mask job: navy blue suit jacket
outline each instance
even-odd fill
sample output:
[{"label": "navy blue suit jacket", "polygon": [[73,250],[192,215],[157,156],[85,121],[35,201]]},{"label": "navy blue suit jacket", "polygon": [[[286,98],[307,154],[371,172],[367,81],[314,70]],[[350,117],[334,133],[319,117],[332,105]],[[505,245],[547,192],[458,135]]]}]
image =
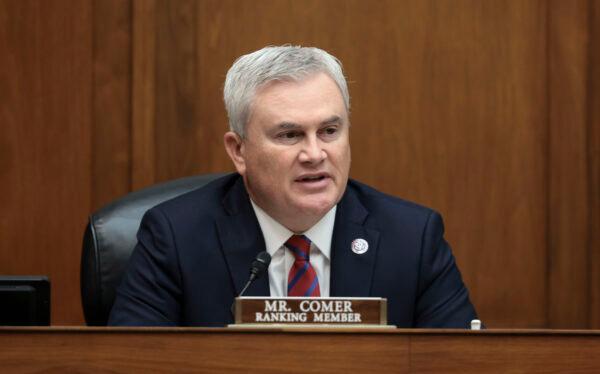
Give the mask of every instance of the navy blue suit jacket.
[{"label": "navy blue suit jacket", "polygon": [[[138,233],[138,243],[132,255],[109,319],[109,325],[150,326],[154,325],[209,326],[223,326],[233,322],[231,308],[234,298],[241,290],[248,278],[250,265],[257,254],[265,249],[264,239],[241,177],[236,173],[219,179],[204,187],[158,205],[145,214]],[[439,214],[429,209],[379,192],[363,184],[350,180],[337,209],[332,241],[330,285],[330,296],[383,297],[388,299],[388,323],[403,327],[437,327],[468,328],[469,323],[476,315],[450,249],[443,237],[443,223]],[[270,294],[268,276],[264,276],[252,283],[245,296],[266,296]],[[351,250],[351,241],[361,237],[369,243],[368,252],[358,255]]]}]

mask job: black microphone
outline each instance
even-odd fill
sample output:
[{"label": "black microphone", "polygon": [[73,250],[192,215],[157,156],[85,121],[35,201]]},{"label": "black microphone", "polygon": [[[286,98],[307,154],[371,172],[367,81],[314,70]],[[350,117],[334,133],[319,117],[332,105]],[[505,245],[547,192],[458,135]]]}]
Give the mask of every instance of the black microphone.
[{"label": "black microphone", "polygon": [[252,262],[250,270],[250,275],[249,279],[246,284],[242,290],[239,294],[238,297],[242,296],[246,290],[252,283],[254,281],[263,275],[270,265],[271,257],[268,252],[263,251],[258,254],[253,262]]}]

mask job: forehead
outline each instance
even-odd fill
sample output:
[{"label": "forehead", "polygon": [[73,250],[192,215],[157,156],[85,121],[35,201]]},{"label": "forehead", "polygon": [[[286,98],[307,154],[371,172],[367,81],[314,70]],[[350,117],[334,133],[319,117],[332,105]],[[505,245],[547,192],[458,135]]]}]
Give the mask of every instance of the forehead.
[{"label": "forehead", "polygon": [[347,119],[347,110],[340,90],[334,80],[324,73],[317,73],[299,81],[288,80],[282,81],[272,81],[259,88],[255,96],[251,110],[251,114],[248,123],[259,122],[277,123],[282,121],[302,123],[322,120],[336,115],[343,120]]}]

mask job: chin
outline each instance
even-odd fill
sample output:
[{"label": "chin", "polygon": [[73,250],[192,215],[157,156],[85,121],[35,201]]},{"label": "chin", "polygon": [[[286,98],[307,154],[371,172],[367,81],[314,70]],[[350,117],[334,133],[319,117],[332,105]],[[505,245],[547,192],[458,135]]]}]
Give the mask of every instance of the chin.
[{"label": "chin", "polygon": [[299,211],[303,214],[314,216],[319,216],[319,217],[324,215],[335,205],[335,201],[331,199],[312,201],[308,203],[306,202],[299,204]]}]

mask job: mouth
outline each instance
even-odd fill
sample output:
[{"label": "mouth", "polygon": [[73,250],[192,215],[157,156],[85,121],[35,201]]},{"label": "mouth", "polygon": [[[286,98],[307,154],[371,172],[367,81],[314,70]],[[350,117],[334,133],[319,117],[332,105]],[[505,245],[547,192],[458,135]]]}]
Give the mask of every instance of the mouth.
[{"label": "mouth", "polygon": [[296,179],[296,182],[307,183],[314,183],[322,181],[325,179],[331,177],[326,173],[315,173],[311,174],[305,174]]}]

